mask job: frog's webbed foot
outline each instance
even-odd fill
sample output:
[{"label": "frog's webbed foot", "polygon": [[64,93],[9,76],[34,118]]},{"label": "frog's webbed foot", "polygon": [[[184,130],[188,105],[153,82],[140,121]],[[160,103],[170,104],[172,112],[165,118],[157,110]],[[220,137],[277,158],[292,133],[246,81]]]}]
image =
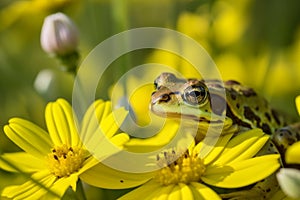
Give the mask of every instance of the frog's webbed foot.
[{"label": "frog's webbed foot", "polygon": [[251,200],[255,199],[256,200],[262,200],[269,199],[276,193],[279,188],[279,186],[277,182],[275,174],[272,174],[272,175],[265,179],[255,184],[251,189],[233,192],[226,194],[221,194],[222,199],[231,200]]},{"label": "frog's webbed foot", "polygon": [[280,152],[282,156],[283,159],[285,154],[285,153],[288,147],[295,143],[295,142],[300,141],[300,122],[297,122],[297,123],[278,129],[272,136],[272,140],[277,147]]}]

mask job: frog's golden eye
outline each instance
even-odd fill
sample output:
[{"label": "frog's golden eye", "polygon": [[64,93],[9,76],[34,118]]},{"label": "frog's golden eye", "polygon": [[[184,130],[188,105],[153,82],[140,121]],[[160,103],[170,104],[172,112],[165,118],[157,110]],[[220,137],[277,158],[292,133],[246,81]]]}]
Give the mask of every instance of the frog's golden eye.
[{"label": "frog's golden eye", "polygon": [[183,100],[188,104],[192,105],[196,105],[200,106],[205,103],[206,103],[207,97],[208,97],[208,93],[207,89],[204,85],[200,85],[199,84],[195,85],[191,85],[184,89],[184,93],[182,95]]}]

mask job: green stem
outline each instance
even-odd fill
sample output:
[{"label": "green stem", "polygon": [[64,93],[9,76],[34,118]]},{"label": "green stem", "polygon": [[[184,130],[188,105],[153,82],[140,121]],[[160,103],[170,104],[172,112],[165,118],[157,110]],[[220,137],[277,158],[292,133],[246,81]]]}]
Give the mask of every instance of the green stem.
[{"label": "green stem", "polygon": [[[128,21],[128,5],[126,0],[124,1],[116,0],[112,0],[111,3],[112,8],[113,30],[116,33],[127,30],[129,26]],[[118,70],[119,74],[116,75],[115,79],[119,78],[121,76],[126,73],[129,68],[131,64],[131,59],[130,55],[127,55],[120,58],[121,60],[121,64]],[[126,48],[130,43],[130,42],[129,38],[127,38],[120,44],[114,48],[120,49],[118,48]],[[126,82],[122,83],[124,87],[124,95],[126,95],[127,91]]]},{"label": "green stem", "polygon": [[[86,110],[91,102],[88,102],[88,101],[85,94],[84,85],[82,79],[82,77],[77,77],[78,66],[80,57],[80,55],[78,51],[74,51],[74,52],[61,56],[57,56],[61,64],[61,69],[62,71],[71,73],[73,75],[74,83],[74,88],[75,86],[80,92],[80,96],[75,97],[76,101],[77,100],[80,107],[78,108],[76,108],[76,112],[77,116],[81,119]],[[75,79],[76,81],[76,87],[75,85]]]},{"label": "green stem", "polygon": [[72,53],[61,56],[57,56],[62,66],[61,65],[61,70],[64,71],[70,72],[76,76],[77,72],[78,63],[79,63],[80,56],[78,52],[79,51],[77,51],[72,52]]},{"label": "green stem", "polygon": [[76,194],[79,200],[87,200],[84,190],[82,182],[80,179],[78,179],[77,184]]}]

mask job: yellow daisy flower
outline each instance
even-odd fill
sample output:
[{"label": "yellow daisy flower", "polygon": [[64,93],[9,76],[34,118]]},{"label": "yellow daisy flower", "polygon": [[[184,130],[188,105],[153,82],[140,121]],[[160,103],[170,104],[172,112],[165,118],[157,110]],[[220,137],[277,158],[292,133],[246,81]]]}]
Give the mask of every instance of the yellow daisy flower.
[{"label": "yellow daisy flower", "polygon": [[[264,145],[270,138],[259,129],[254,129],[243,133],[231,139],[233,133],[227,134],[219,138],[218,142],[213,146],[208,145],[202,141],[196,145],[191,145],[188,151],[172,150],[164,152],[156,156],[156,163],[161,168],[153,172],[137,174],[118,171],[107,167],[98,165],[92,169],[94,172],[105,169],[105,173],[110,174],[107,178],[105,174],[96,173],[93,185],[104,188],[125,188],[134,187],[140,185],[139,187],[121,197],[122,200],[131,199],[154,199],[158,198],[167,199],[221,199],[215,191],[210,188],[210,186],[225,188],[240,188],[257,182],[267,177],[276,171],[280,166],[278,159],[280,155],[269,155],[253,157]],[[103,179],[110,178],[108,182],[97,182],[100,178]],[[208,154],[206,153],[208,148],[210,150]],[[174,163],[174,158],[179,158],[175,161]]]},{"label": "yellow daisy flower", "polygon": [[[58,199],[63,196],[69,185],[76,192],[76,184],[81,175],[90,168],[99,163],[99,159],[109,156],[111,152],[104,150],[102,144],[107,145],[107,138],[118,146],[125,142],[129,139],[127,134],[122,133],[115,135],[119,127],[114,120],[114,115],[118,116],[120,120],[124,120],[127,114],[124,108],[121,108],[112,112],[110,102],[104,102],[100,100],[95,101],[89,108],[84,116],[81,124],[76,123],[77,119],[73,114],[70,104],[64,99],[59,99],[55,102],[52,102],[47,105],[45,112],[46,123],[49,134],[44,130],[38,126],[26,120],[18,118],[9,119],[9,124],[4,127],[4,131],[8,137],[25,152],[7,153],[0,156],[0,167],[5,170],[13,172],[21,172],[31,174],[30,180],[21,185],[7,186],[3,191],[1,195],[13,199],[39,199],[43,198]],[[91,140],[98,142],[98,148],[89,145],[95,144]],[[90,149],[91,149],[95,156],[92,156]]]}]

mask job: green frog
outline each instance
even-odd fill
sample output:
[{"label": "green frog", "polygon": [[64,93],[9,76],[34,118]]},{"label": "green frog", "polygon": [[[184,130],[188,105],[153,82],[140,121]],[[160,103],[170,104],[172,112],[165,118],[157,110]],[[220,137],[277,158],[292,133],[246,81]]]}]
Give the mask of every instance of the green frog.
[{"label": "green frog", "polygon": [[[160,116],[166,116],[172,118],[177,118],[186,119],[203,125],[212,124],[223,123],[230,120],[242,130],[244,129],[261,128],[267,134],[271,135],[271,140],[264,147],[259,154],[280,153],[283,155],[287,147],[300,139],[300,125],[287,126],[285,118],[281,116],[273,109],[272,109],[267,101],[256,93],[253,89],[242,85],[236,81],[202,80],[177,78],[173,73],[162,73],[154,82],[156,91],[152,93],[150,108],[152,112]],[[277,190],[278,186],[275,175],[274,175],[256,184],[252,189],[251,194],[258,194],[252,198],[261,198],[263,199],[272,196],[273,191]],[[224,196],[224,198],[239,198],[244,199],[246,195],[250,193],[243,192],[234,192]],[[223,121],[216,117],[211,116],[224,116]]]}]

